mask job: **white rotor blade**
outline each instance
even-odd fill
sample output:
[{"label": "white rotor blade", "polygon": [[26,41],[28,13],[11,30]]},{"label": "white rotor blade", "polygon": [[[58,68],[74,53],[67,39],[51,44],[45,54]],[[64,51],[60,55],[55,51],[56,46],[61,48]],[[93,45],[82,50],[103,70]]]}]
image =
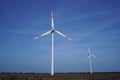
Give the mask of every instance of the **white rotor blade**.
[{"label": "white rotor blade", "polygon": [[34,38],[34,40],[38,39],[38,38],[42,37],[51,33],[51,30],[50,30],[46,32],[42,34],[41,34]]},{"label": "white rotor blade", "polygon": [[56,30],[54,31],[56,32],[62,36],[70,40],[72,40],[72,39],[60,32]]},{"label": "white rotor blade", "polygon": [[87,46],[89,55],[91,54],[91,52],[89,48]]},{"label": "white rotor blade", "polygon": [[52,9],[51,11],[51,26],[53,30],[54,28],[54,15]]},{"label": "white rotor blade", "polygon": [[88,47],[88,52],[89,56],[96,57],[95,55],[91,54],[91,52],[89,48]]},{"label": "white rotor blade", "polygon": [[93,57],[97,57],[95,55],[91,54],[89,54]]}]

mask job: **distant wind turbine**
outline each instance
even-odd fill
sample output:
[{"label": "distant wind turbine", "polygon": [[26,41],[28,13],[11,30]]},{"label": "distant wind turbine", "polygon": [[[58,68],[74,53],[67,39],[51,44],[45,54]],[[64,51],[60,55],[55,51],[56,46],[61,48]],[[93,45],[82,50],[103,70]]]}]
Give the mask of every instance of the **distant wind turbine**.
[{"label": "distant wind turbine", "polygon": [[90,73],[92,74],[93,73],[92,70],[92,64],[91,57],[96,57],[92,54],[91,53],[91,52],[88,46],[87,45],[88,52],[88,56],[90,67]]},{"label": "distant wind turbine", "polygon": [[35,40],[42,37],[47,35],[51,33],[52,35],[52,52],[51,65],[51,75],[54,75],[54,32],[55,32],[64,37],[65,38],[69,39],[67,40],[72,40],[72,39],[62,33],[61,32],[54,29],[54,18],[53,11],[51,11],[51,27],[52,29],[42,34],[41,34],[34,38],[34,40]]}]

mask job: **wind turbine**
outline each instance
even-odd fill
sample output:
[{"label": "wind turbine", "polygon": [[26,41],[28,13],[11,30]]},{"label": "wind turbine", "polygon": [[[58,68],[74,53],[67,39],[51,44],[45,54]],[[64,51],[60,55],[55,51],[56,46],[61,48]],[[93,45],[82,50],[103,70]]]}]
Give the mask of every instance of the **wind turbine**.
[{"label": "wind turbine", "polygon": [[90,67],[90,73],[92,74],[93,73],[92,70],[92,64],[91,57],[96,57],[92,54],[91,53],[91,52],[88,46],[87,45],[88,52],[88,56]]},{"label": "wind turbine", "polygon": [[34,40],[35,40],[42,37],[47,35],[51,33],[52,35],[52,52],[51,65],[51,75],[54,75],[54,32],[55,32],[64,37],[65,38],[69,39],[67,40],[72,40],[72,39],[62,33],[61,32],[54,29],[54,15],[52,10],[51,13],[51,30],[48,31],[42,34],[41,34],[34,38]]}]

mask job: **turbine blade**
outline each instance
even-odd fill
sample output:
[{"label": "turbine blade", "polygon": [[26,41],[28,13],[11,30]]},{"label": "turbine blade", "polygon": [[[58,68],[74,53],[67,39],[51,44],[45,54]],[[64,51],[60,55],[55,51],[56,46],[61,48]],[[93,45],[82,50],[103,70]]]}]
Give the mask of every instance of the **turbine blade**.
[{"label": "turbine blade", "polygon": [[91,56],[91,52],[87,44],[88,54],[88,58],[89,60]]},{"label": "turbine blade", "polygon": [[88,46],[87,45],[88,51],[88,57],[93,56],[91,57],[96,57],[96,56],[92,54]]},{"label": "turbine blade", "polygon": [[90,56],[91,52],[90,50],[89,47],[86,47],[88,48],[88,53]]},{"label": "turbine blade", "polygon": [[60,32],[56,30],[54,31],[56,32],[62,36],[68,39],[68,40],[72,40],[72,39]]},{"label": "turbine blade", "polygon": [[33,40],[35,40],[39,38],[47,35],[51,33],[51,30],[50,30],[46,32],[37,36],[38,37],[33,38]]},{"label": "turbine blade", "polygon": [[54,17],[53,10],[51,10],[51,26],[53,30],[54,28]]},{"label": "turbine blade", "polygon": [[97,57],[95,55],[91,54],[92,57]]}]

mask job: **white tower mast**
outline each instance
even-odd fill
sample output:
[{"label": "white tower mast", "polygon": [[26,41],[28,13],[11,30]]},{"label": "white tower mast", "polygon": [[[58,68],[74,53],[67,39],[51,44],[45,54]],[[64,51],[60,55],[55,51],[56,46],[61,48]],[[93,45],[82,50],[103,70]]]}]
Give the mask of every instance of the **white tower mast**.
[{"label": "white tower mast", "polygon": [[52,33],[52,53],[51,66],[51,75],[54,75],[54,21],[53,10],[51,13],[52,20],[51,21]]}]

